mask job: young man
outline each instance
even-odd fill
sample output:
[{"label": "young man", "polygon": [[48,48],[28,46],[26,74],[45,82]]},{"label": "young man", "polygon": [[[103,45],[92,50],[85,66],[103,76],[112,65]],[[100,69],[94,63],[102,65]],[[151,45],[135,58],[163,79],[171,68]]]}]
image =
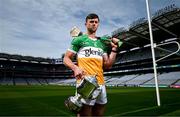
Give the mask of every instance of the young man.
[{"label": "young man", "polygon": [[[105,43],[99,38],[96,37],[96,32],[100,21],[98,15],[91,13],[93,14],[89,14],[86,18],[85,27],[86,25],[87,32],[81,36],[74,38],[71,43],[71,46],[67,51],[64,57],[64,64],[71,69],[72,69],[77,80],[77,85],[83,77],[85,75],[96,75],[97,73],[97,81],[100,87],[101,91],[97,99],[92,100],[86,99],[82,99],[83,106],[80,112],[79,111],[79,116],[103,116],[105,109],[105,105],[107,102],[105,83],[103,75],[103,69],[110,69],[113,64],[115,60],[117,52],[117,43],[119,40],[115,38],[113,38],[111,43],[112,49],[109,55],[107,53],[107,47]],[[75,65],[71,60],[77,53],[77,59],[78,65]]]}]

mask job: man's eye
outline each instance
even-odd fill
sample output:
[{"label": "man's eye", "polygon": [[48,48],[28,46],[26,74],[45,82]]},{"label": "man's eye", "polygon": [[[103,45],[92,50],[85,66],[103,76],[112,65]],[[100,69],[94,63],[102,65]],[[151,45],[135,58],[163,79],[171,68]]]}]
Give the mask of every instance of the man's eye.
[{"label": "man's eye", "polygon": [[90,21],[90,23],[96,23],[97,25],[98,21]]}]

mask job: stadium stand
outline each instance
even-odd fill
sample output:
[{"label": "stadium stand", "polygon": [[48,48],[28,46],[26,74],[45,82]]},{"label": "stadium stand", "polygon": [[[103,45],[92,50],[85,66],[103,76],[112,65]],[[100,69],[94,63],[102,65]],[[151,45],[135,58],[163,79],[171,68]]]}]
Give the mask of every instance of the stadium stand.
[{"label": "stadium stand", "polygon": [[[152,84],[154,87],[154,78],[153,74],[151,50],[149,43],[150,43],[149,36],[148,26],[147,21],[145,18],[141,18],[136,21],[135,21],[130,25],[129,29],[123,27],[116,30],[112,33],[113,36],[118,38],[125,42],[122,46],[119,55],[118,53],[118,58],[115,64],[111,70],[105,72],[105,75],[125,75],[129,76],[129,74],[142,74],[135,78],[124,83],[123,85],[130,85],[141,86],[145,83],[146,86],[148,82],[152,82],[151,86]],[[157,45],[175,41],[180,43],[179,35],[180,13],[180,9],[174,5],[170,5],[160,10],[153,14],[152,24],[153,26],[153,31],[154,41]],[[157,67],[159,74],[161,73],[159,80],[162,85],[169,85],[174,83],[178,77],[178,73],[180,72],[179,63],[179,59],[180,53],[178,52],[177,54],[161,61],[157,62]],[[177,46],[173,43],[159,47],[161,48],[157,47],[155,49],[156,60],[173,52],[177,50]],[[165,72],[169,72],[170,76],[174,77],[171,80],[171,77],[166,77],[167,73]],[[177,73],[176,73],[172,71],[177,71]],[[112,83],[115,82],[114,80]],[[142,78],[144,77],[145,79]],[[109,81],[108,84],[110,83]]]},{"label": "stadium stand", "polygon": [[2,80],[1,85],[13,85],[13,80],[14,79],[7,77],[3,79]]},{"label": "stadium stand", "polygon": [[112,78],[107,81],[107,85],[118,86],[124,86],[127,84],[125,83],[133,79],[134,79],[139,75],[124,75],[126,76],[119,77],[117,76]]},{"label": "stadium stand", "polygon": [[[179,75],[180,77],[180,72],[170,72],[168,73],[164,73],[159,75],[158,77],[159,81],[159,85],[169,86],[175,82],[180,79]],[[147,85],[150,85],[154,84],[154,79],[153,79],[149,81],[143,84]]]},{"label": "stadium stand", "polygon": [[27,85],[29,83],[27,83],[26,79],[22,78],[15,78],[14,81],[15,85]]},{"label": "stadium stand", "polygon": [[30,85],[41,85],[36,78],[27,78],[27,84]]},{"label": "stadium stand", "polygon": [[152,73],[146,73],[148,74],[144,74],[140,75],[134,79],[131,80],[125,83],[128,85],[136,85],[137,86],[142,84],[142,85],[149,80],[152,80],[154,77]]},{"label": "stadium stand", "polygon": [[[154,86],[154,79],[152,59],[150,43],[148,25],[146,18],[141,18],[131,23],[128,28],[121,27],[116,30],[112,32],[112,36],[117,38],[124,42],[120,49],[120,52],[118,53],[116,62],[110,70],[105,70],[104,72],[105,80],[108,86],[141,86],[145,87]],[[0,85],[71,85],[75,86],[75,78],[73,77],[73,73],[70,69],[66,68],[63,64],[62,58],[54,59],[28,56],[16,55],[5,53],[0,53]],[[157,46],[155,48],[155,52],[156,60],[173,52],[177,50],[178,46],[172,42],[176,42],[180,43],[180,8],[173,4],[159,10],[153,14],[152,21],[152,28],[153,32],[154,42]],[[167,58],[157,62],[158,79],[160,86],[172,87],[175,85],[180,85],[180,52],[179,52]],[[157,45],[169,43],[171,44],[160,46]],[[75,58],[73,62],[76,62]]]}]

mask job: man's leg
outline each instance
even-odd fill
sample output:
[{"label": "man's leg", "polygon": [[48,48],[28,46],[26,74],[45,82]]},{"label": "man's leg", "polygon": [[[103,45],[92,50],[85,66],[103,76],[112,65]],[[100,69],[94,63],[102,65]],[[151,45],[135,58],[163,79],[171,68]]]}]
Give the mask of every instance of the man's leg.
[{"label": "man's leg", "polygon": [[97,103],[93,106],[92,111],[92,116],[103,116],[105,111],[105,104],[97,104]]},{"label": "man's leg", "polygon": [[82,108],[79,113],[79,116],[91,116],[92,114],[92,108],[93,106],[83,104]]}]

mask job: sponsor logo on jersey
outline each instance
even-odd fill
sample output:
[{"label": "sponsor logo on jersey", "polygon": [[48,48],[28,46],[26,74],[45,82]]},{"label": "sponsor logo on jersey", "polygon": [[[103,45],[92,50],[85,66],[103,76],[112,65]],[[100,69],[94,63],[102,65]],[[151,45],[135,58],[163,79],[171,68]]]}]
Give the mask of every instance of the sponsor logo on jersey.
[{"label": "sponsor logo on jersey", "polygon": [[82,50],[85,52],[85,56],[88,57],[91,55],[93,55],[102,56],[103,54],[102,50],[99,49],[95,50],[94,50],[91,48],[87,49]]}]

